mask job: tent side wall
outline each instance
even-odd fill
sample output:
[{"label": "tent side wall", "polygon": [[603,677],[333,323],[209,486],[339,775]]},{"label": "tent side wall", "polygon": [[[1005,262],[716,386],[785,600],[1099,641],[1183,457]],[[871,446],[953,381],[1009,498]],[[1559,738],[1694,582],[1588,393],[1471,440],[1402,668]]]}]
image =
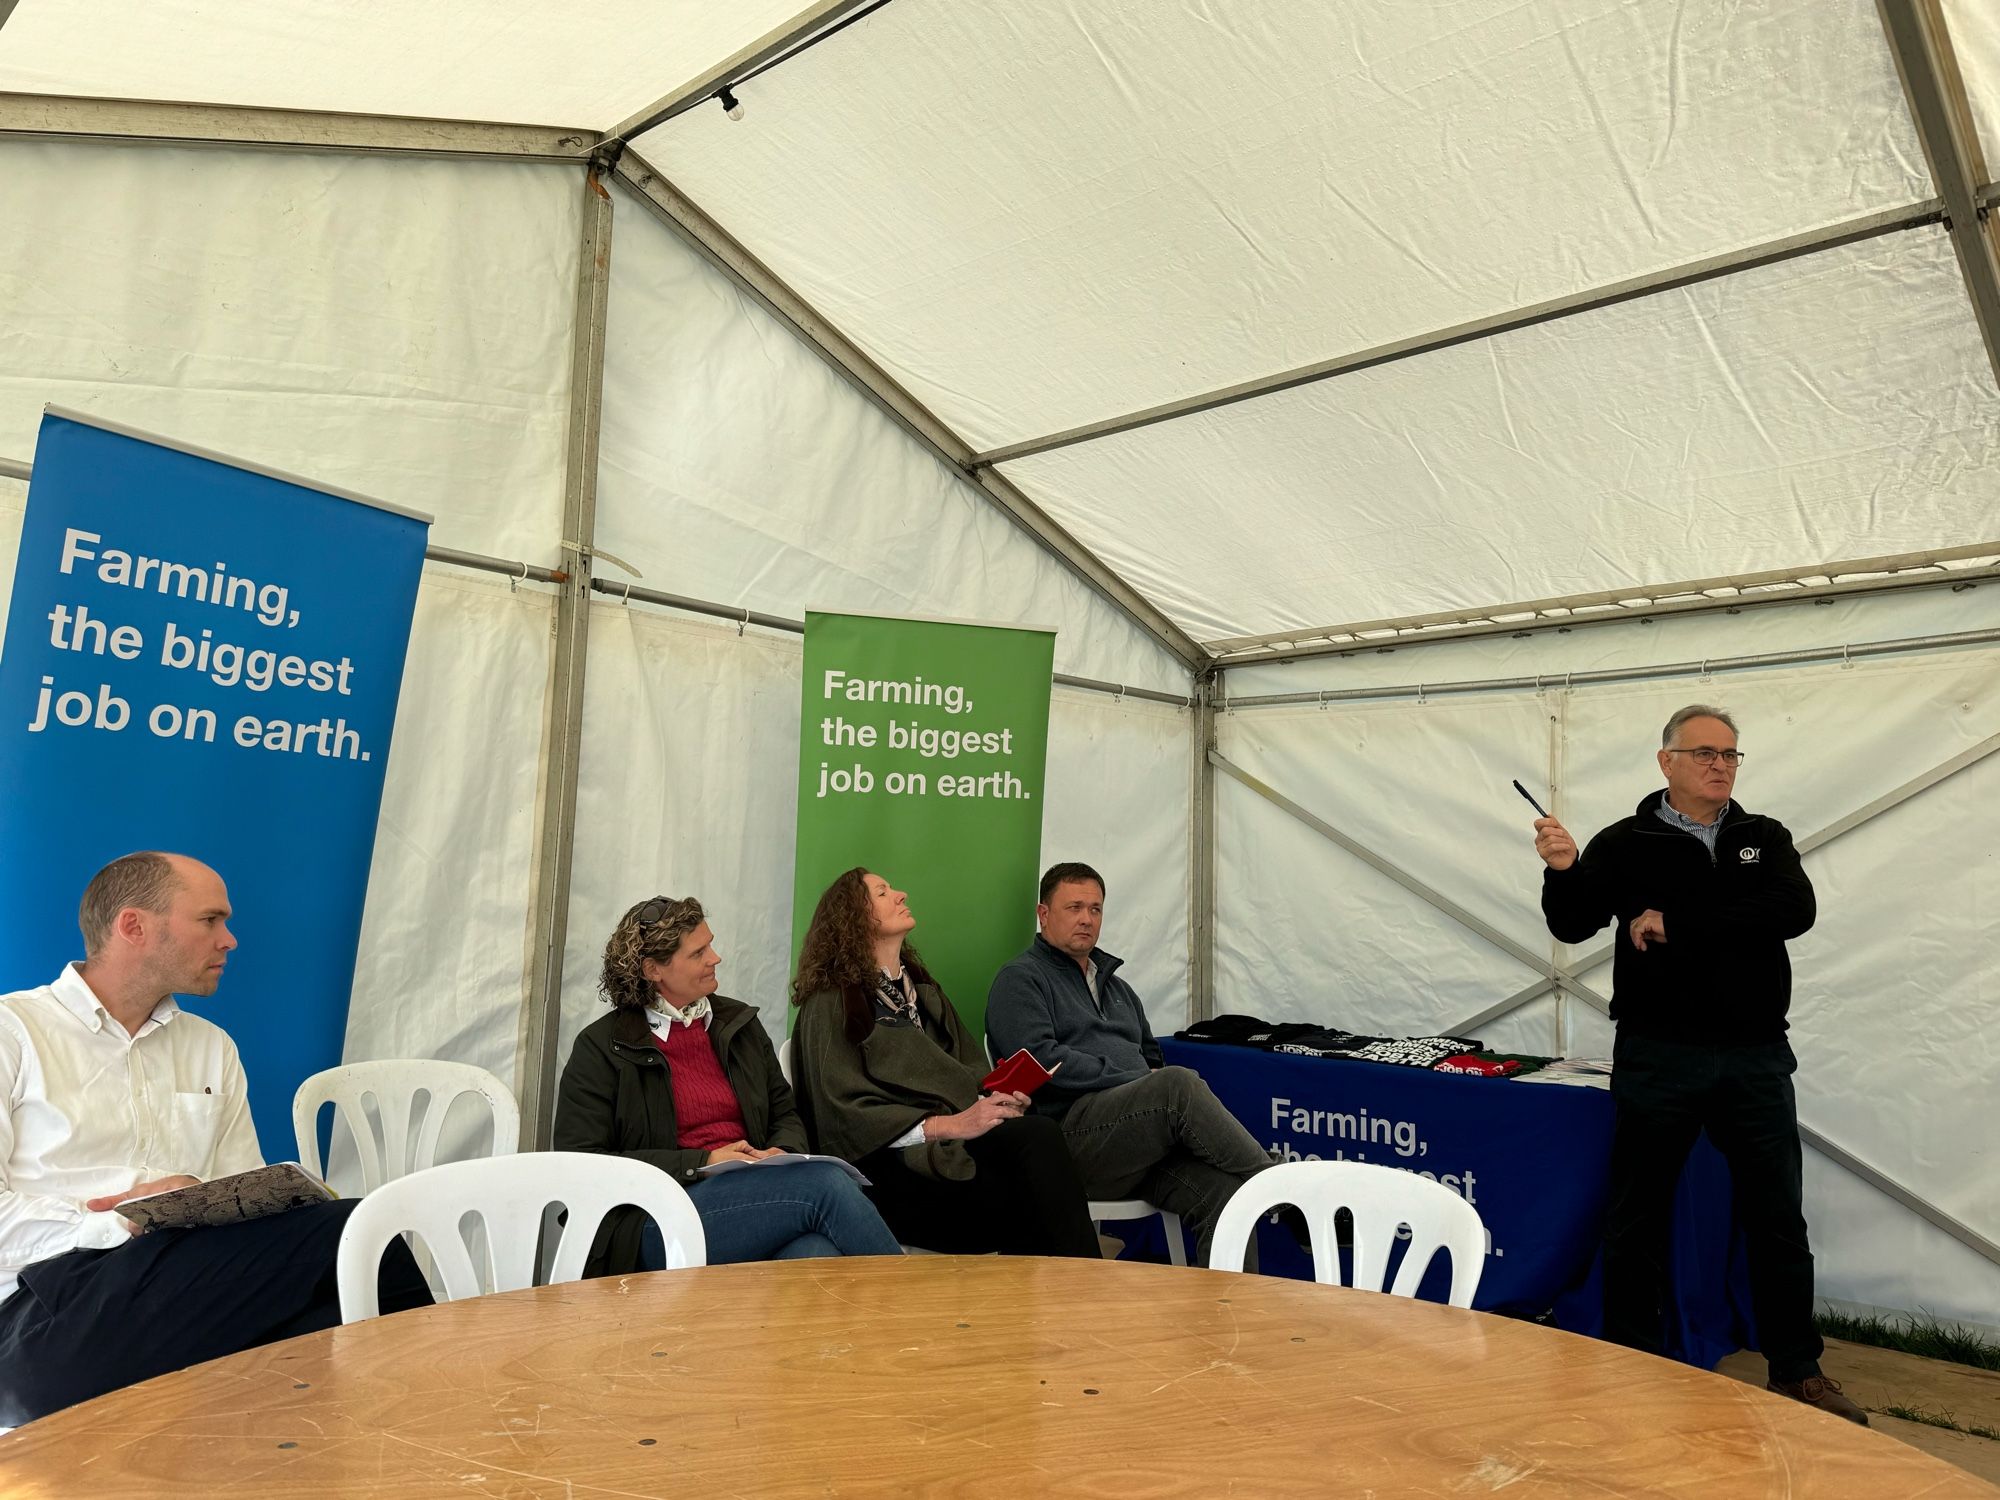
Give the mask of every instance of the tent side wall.
[{"label": "tent side wall", "polygon": [[[598,530],[602,576],[623,578],[606,554],[639,571],[643,587],[740,603],[797,620],[811,606],[1052,624],[1058,671],[1183,693],[1189,686],[1176,661],[1005,520],[982,495],[916,443],[737,286],[619,189],[606,365]],[[798,639],[609,603],[595,608],[559,1052],[603,1007],[595,991],[603,939],[624,907],[658,890],[700,897],[718,937],[724,991],[759,1005],[774,1037],[784,1034],[800,703]],[[1118,895],[1114,935],[1159,1023],[1177,1027],[1186,1013],[1189,711],[1166,705],[1057,688],[1053,699],[1043,854],[1097,863]],[[1033,932],[1033,890],[1022,892],[1022,939]],[[921,924],[924,892],[910,892]]]},{"label": "tent side wall", "polygon": [[[29,460],[41,405],[56,401],[436,513],[435,544],[549,567],[559,559],[579,236],[580,166],[160,146],[0,142],[0,456]],[[621,193],[616,204],[597,542],[643,574],[642,585],[798,619],[808,607],[882,609],[1053,625],[1060,672],[1183,694],[1182,667]],[[519,1079],[555,605],[549,588],[432,564],[424,571],[367,905],[346,1056],[457,1056]],[[596,1011],[594,950],[635,891],[694,890],[710,905],[730,964],[724,984],[782,1026],[799,694],[797,638],[599,600],[593,606],[560,1046]],[[1057,688],[1045,817],[1049,855],[1099,862],[1125,906],[1133,970],[1165,1026],[1185,1012],[1189,711]],[[0,477],[0,609],[10,585],[26,488]],[[599,577],[624,577],[600,554]]]},{"label": "tent side wall", "polygon": [[[434,543],[495,556],[550,561],[559,524],[577,238],[575,173],[527,165],[152,147],[0,143],[0,455],[29,460],[42,404],[62,403],[435,513]],[[349,1024],[348,1056],[449,1055],[513,1075],[551,613],[550,592],[427,564],[419,595],[373,864]],[[0,549],[0,611],[11,587],[24,487],[5,486],[7,537]],[[245,943],[283,942],[283,934],[245,932]],[[240,1004],[282,1004],[282,996],[235,996]],[[267,1153],[290,1155],[289,1142],[264,1142]]]},{"label": "tent side wall", "polygon": [[[1926,650],[1842,662],[1840,645],[2000,630],[2000,585],[1584,627],[1230,671],[1228,696],[1246,705],[1217,715],[1220,754],[1492,928],[1501,942],[1480,935],[1227,774],[1219,778],[1217,1006],[1401,1035],[1456,1030],[1565,965],[1606,948],[1610,935],[1565,951],[1545,932],[1527,810],[1508,783],[1517,776],[1584,840],[1660,783],[1653,757],[1667,715],[1686,702],[1721,704],[1738,716],[1745,753],[1740,798],[1807,839],[1959,757],[1982,757],[1806,855],[1820,902],[1817,926],[1795,944],[1792,1018],[1801,1120],[1986,1239],[2000,1240],[1990,1141],[1966,1122],[1991,1118],[1991,1080],[1999,1075],[2000,867],[1990,810],[1999,792],[2000,746],[2000,644]],[[1811,1149],[1807,1193],[1823,1296],[1989,1322],[2000,1297],[2000,1268]],[[1584,999],[1542,996],[1474,1028],[1486,1042],[1531,1052],[1609,1056],[1610,1023]],[[1824,663],[1667,674],[1668,665],[1809,648],[1833,653]],[[1283,707],[1246,706],[1261,694],[1376,689],[1379,699]],[[1438,685],[1540,675],[1542,688],[1438,693]],[[1650,674],[1632,682],[1565,685],[1565,675],[1622,667]],[[1602,996],[1610,992],[1610,963],[1601,960],[1575,976]]]}]

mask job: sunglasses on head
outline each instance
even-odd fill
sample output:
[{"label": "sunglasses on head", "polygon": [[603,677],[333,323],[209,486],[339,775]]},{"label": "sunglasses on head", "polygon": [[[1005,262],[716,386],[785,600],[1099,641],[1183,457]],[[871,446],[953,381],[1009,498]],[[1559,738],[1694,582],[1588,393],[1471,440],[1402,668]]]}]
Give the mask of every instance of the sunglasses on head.
[{"label": "sunglasses on head", "polygon": [[643,905],[636,914],[635,921],[637,926],[642,929],[658,923],[679,903],[671,898],[657,896]]}]

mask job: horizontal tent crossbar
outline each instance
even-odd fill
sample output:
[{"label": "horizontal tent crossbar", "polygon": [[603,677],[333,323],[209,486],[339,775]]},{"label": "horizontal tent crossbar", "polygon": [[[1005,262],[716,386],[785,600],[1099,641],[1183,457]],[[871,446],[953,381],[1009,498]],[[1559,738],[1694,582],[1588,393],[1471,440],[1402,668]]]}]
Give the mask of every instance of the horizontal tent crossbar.
[{"label": "horizontal tent crossbar", "polygon": [[1946,585],[1954,586],[2000,578],[2000,539],[1926,551],[1822,563],[1700,580],[1634,586],[1566,596],[1213,640],[1202,643],[1222,667],[1278,662],[1406,644],[1417,645],[1496,634],[1521,635],[1529,631],[1714,610],[1736,613],[1752,607]]},{"label": "horizontal tent crossbar", "polygon": [[[510,560],[462,550],[433,545],[426,548],[425,561],[503,575],[525,582],[560,583],[568,576],[561,571],[516,560]],[[0,475],[26,481],[32,478],[32,466],[29,462],[0,458]]]},{"label": "horizontal tent crossbar", "polygon": [[1642,666],[1481,679],[1255,695],[1225,699],[1220,706],[1229,713],[1242,709],[1427,698],[1470,693],[1527,691],[1705,675],[1714,673],[1858,659],[1895,654],[2000,644],[2000,628],[1970,631]]},{"label": "horizontal tent crossbar", "polygon": [[974,461],[982,465],[995,465],[1187,417],[1633,300],[1938,222],[1944,214],[1941,201],[1932,199],[1854,217],[1831,225],[1415,335],[1293,369],[980,453]]},{"label": "horizontal tent crossbar", "polygon": [[304,151],[546,161],[577,166],[600,142],[596,131],[579,128],[177,102],[93,98],[0,92],[0,138],[178,146],[226,146]]},{"label": "horizontal tent crossbar", "polygon": [[[736,606],[626,584],[597,577],[592,583],[593,590],[618,603],[637,602],[737,623],[739,627],[755,626],[792,634],[804,634],[804,622]],[[1057,685],[1131,699],[1192,707],[1191,696],[1056,672],[1051,679]]]}]

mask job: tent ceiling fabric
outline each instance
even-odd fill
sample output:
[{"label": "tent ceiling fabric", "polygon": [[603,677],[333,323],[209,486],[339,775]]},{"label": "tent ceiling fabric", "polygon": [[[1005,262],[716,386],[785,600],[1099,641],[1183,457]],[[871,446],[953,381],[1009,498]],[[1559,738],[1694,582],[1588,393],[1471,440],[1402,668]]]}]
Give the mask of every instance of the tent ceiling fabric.
[{"label": "tent ceiling fabric", "polygon": [[1944,231],[1926,227],[1438,352],[1429,356],[1005,465],[1010,476],[1199,640],[1248,635],[1496,601],[1561,596],[1624,582],[1740,574],[1768,564],[1896,553],[2000,531],[2000,404]]},{"label": "tent ceiling fabric", "polygon": [[1988,180],[2000,175],[2000,8],[1990,0],[1943,0],[1943,9],[1962,73],[1975,122],[1985,148]]},{"label": "tent ceiling fabric", "polygon": [[582,8],[549,5],[543,0],[258,0],[252,5],[208,0],[20,0],[0,35],[0,90],[607,128],[793,16],[803,0],[596,0]]},{"label": "tent ceiling fabric", "polygon": [[742,89],[744,121],[700,109],[638,139],[650,161],[980,450],[988,449],[1926,197],[1932,189],[1872,0],[1469,0],[1461,4],[1236,8],[1222,26],[1206,8],[1121,1],[958,7],[903,0]]},{"label": "tent ceiling fabric", "polygon": [[[1934,192],[1874,0],[1510,0],[1232,8],[1122,0],[1016,0],[1000,7],[899,0],[741,86],[745,120],[704,104],[638,139],[646,158],[979,453],[1932,198]],[[1001,466],[1039,504],[1197,637],[1249,634],[1964,543],[1996,529],[1969,495],[1993,477],[1993,374],[1978,367],[1970,312],[1937,233],[1926,229],[1472,345]],[[258,0],[19,0],[0,35],[0,89],[608,128],[811,11],[804,0],[608,0],[577,14],[526,0]],[[1986,0],[1942,0],[1990,160],[2000,135],[2000,12]]]}]

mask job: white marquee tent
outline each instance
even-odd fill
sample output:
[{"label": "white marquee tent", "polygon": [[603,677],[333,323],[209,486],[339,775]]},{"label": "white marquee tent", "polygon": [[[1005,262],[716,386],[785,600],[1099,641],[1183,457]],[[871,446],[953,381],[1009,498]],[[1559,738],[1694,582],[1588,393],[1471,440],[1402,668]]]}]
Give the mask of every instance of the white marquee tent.
[{"label": "white marquee tent", "polygon": [[1621,815],[1649,784],[1657,724],[1690,698],[1726,702],[1745,722],[1745,799],[1807,838],[1822,922],[1794,948],[1809,1195],[1824,1294],[1848,1302],[2000,1323],[2000,854],[2000,283],[1989,159],[2000,159],[2000,10],[1984,0],[1241,0],[794,1],[266,0],[0,0],[0,461],[0,586],[9,582],[36,420],[51,401],[436,513],[365,920],[348,1056],[456,1055],[499,1071],[544,1128],[552,1067],[596,1007],[594,953],[635,894],[694,889],[714,911],[731,991],[783,1015],[800,619],[808,605],[1059,625],[1044,853],[1107,870],[1110,931],[1163,1030],[1222,1009],[1405,1033],[1469,1027],[1507,1047],[1604,1054],[1605,949],[1551,944],[1513,776],[1548,787],[1580,831]]}]

